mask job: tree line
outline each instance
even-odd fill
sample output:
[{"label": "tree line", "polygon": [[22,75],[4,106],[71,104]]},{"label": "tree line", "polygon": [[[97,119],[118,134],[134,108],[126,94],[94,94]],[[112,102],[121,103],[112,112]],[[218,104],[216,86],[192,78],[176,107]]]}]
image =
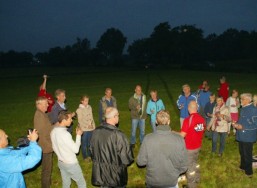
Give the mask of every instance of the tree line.
[{"label": "tree line", "polygon": [[193,25],[183,25],[172,28],[168,22],[163,22],[154,27],[153,31],[149,37],[135,40],[128,47],[126,51],[124,49],[128,40],[119,29],[113,28],[107,29],[102,35],[98,41],[95,48],[91,48],[90,41],[86,38],[83,39],[77,38],[74,44],[63,47],[58,46],[51,48],[46,52],[39,52],[35,55],[29,52],[16,52],[12,50],[5,53],[0,51],[0,67],[26,66],[74,66],[136,66],[159,67],[169,67],[192,68],[202,69],[214,67],[218,67],[226,70],[230,68],[234,68],[241,69],[245,64],[249,65],[252,70],[257,70],[256,59],[257,61],[257,32],[253,31],[249,32],[247,31],[230,28],[219,35],[212,33],[204,38],[203,30]]}]

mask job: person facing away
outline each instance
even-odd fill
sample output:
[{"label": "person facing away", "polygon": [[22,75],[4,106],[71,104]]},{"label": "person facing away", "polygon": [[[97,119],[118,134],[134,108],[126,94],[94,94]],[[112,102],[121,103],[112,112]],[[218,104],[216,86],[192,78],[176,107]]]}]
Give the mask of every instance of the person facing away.
[{"label": "person facing away", "polygon": [[52,129],[52,125],[46,112],[47,112],[48,104],[47,98],[43,97],[38,97],[36,100],[36,110],[34,116],[34,127],[38,132],[39,136],[38,143],[41,147],[42,149],[42,159],[41,163],[42,167],[41,174],[41,187],[44,188],[50,188],[51,184],[52,164],[52,157],[53,153],[52,144],[50,136],[50,133]]},{"label": "person facing away", "polygon": [[182,87],[183,92],[178,98],[177,102],[177,106],[180,111],[180,123],[181,127],[182,127],[184,119],[189,116],[188,107],[188,103],[189,105],[190,101],[196,101],[197,103],[197,97],[191,93],[191,90],[189,85],[188,84],[184,84]]},{"label": "person facing away", "polygon": [[[50,114],[49,112],[49,117],[51,122],[53,125],[57,123],[58,121],[58,115],[61,111],[65,110],[69,110],[66,107],[65,100],[66,102],[66,91],[62,89],[57,89],[55,92],[56,101],[52,108],[52,110]],[[68,128],[68,132],[72,133],[73,125],[70,125]],[[72,113],[72,117],[76,116],[75,115],[75,113]]]},{"label": "person facing away", "polygon": [[216,102],[217,103],[213,110],[212,117],[212,118],[207,128],[208,130],[211,129],[212,129],[212,152],[215,153],[216,153],[217,147],[218,137],[220,137],[220,141],[219,156],[222,156],[223,153],[225,148],[226,137],[227,137],[229,130],[229,123],[231,120],[231,119],[228,107],[225,104],[222,97],[217,97]]},{"label": "person facing away", "polygon": [[151,118],[150,122],[152,127],[153,132],[157,131],[156,130],[156,114],[160,111],[165,109],[165,107],[163,103],[162,99],[158,98],[158,94],[156,90],[151,90],[150,93],[151,99],[148,101],[146,110],[147,114],[148,114],[152,117]]},{"label": "person facing away", "polygon": [[47,75],[43,75],[43,79],[44,79],[42,84],[40,86],[38,96],[43,96],[47,98],[48,103],[48,107],[47,111],[48,113],[51,112],[52,106],[53,106],[55,101],[54,100],[53,96],[49,93],[47,92],[46,87],[47,80],[48,76]]},{"label": "person facing away", "polygon": [[131,143],[132,149],[135,146],[136,142],[136,131],[138,126],[139,126],[140,134],[140,143],[142,143],[144,137],[145,131],[145,120],[147,116],[146,111],[146,97],[142,92],[142,87],[139,85],[137,85],[135,89],[135,91],[134,95],[130,97],[129,102],[129,108],[131,116],[132,123],[131,134],[130,145]]},{"label": "person facing away", "polygon": [[199,105],[199,112],[204,118],[204,111],[205,105],[209,102],[209,98],[211,94],[211,92],[209,90],[210,86],[209,88],[209,85],[206,85],[204,89],[200,91],[198,97],[198,101],[197,101]]},{"label": "person facing away", "polygon": [[84,132],[79,128],[76,129],[76,141],[74,142],[72,138],[72,135],[67,131],[67,127],[72,123],[72,113],[65,111],[61,111],[58,116],[58,122],[55,126],[51,132],[51,138],[53,146],[53,149],[56,154],[58,158],[58,166],[60,170],[62,179],[62,187],[65,188],[69,188],[71,184],[71,179],[73,179],[76,183],[79,188],[85,188],[86,186],[86,182],[83,175],[81,168],[77,159],[76,155],[79,151],[81,142],[81,136]]},{"label": "person facing away", "polygon": [[218,96],[223,98],[224,102],[226,102],[229,96],[229,85],[226,81],[225,75],[224,77],[223,75],[220,79],[220,87],[218,89]]},{"label": "person facing away", "polygon": [[157,113],[156,121],[158,125],[156,128],[156,132],[146,135],[140,148],[139,153],[137,157],[137,164],[140,166],[146,166],[146,183],[147,187],[155,187],[153,188],[161,187],[178,188],[178,178],[180,174],[184,173],[187,169],[188,164],[187,163],[187,151],[185,147],[185,143],[183,138],[179,135],[171,131],[170,125],[170,116],[168,111],[162,110]]},{"label": "person facing away", "polygon": [[236,134],[236,141],[238,141],[239,150],[240,156],[240,165],[239,167],[250,179],[253,175],[252,162],[252,158],[253,144],[256,142],[257,138],[257,109],[252,103],[252,94],[248,93],[244,93],[240,95],[241,105],[242,107],[240,112],[240,116],[238,122],[232,122],[232,126],[236,128],[237,129]]},{"label": "person facing away", "polygon": [[187,151],[188,161],[188,169],[186,173],[187,180],[189,188],[195,188],[200,181],[200,166],[197,162],[199,153],[201,148],[204,131],[205,127],[206,127],[204,118],[197,112],[198,110],[198,106],[195,100],[188,103],[188,109],[190,116],[186,118],[185,119],[181,130],[180,135],[185,138],[185,142]]},{"label": "person facing away", "polygon": [[124,133],[119,130],[116,126],[119,121],[119,114],[117,109],[113,107],[107,107],[105,112],[105,116],[106,122],[95,129],[93,132],[90,144],[90,148],[92,155],[93,166],[92,167],[92,185],[96,186],[107,187],[126,187],[128,178],[127,166],[133,162],[133,156],[131,148],[127,139]]},{"label": "person facing away", "polygon": [[22,173],[24,171],[32,168],[37,164],[38,164],[41,159],[42,152],[41,148],[37,143],[38,135],[36,130],[35,129],[31,132],[30,130],[28,136],[29,144],[29,146],[16,149],[12,148],[13,147],[8,147],[8,136],[1,128],[0,130],[0,187],[3,188],[26,188],[26,186]]},{"label": "person facing away", "polygon": [[92,109],[90,105],[88,104],[89,102],[89,98],[87,95],[83,95],[80,100],[80,104],[76,112],[78,120],[78,125],[81,129],[83,132],[83,134],[81,140],[81,148],[84,161],[85,160],[89,162],[90,160],[91,154],[89,148],[90,142],[91,136],[92,138],[92,133],[95,128],[95,123],[93,118]]},{"label": "person facing away", "polygon": [[110,88],[106,88],[105,91],[105,96],[103,96],[99,102],[99,123],[101,123],[105,121],[105,117],[104,114],[107,107],[113,107],[117,108],[117,103],[116,98],[112,96],[112,89]]}]

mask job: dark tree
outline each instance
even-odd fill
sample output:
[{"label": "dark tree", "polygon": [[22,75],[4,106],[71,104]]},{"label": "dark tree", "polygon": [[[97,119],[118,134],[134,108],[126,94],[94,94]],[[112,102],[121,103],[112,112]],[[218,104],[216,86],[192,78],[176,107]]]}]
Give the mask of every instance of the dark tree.
[{"label": "dark tree", "polygon": [[125,38],[123,34],[120,30],[113,28],[109,28],[111,29],[107,29],[107,30],[100,38],[96,45],[99,50],[104,56],[107,60],[108,61],[115,63],[118,63],[119,60],[121,60],[123,50],[127,41],[126,36]]}]

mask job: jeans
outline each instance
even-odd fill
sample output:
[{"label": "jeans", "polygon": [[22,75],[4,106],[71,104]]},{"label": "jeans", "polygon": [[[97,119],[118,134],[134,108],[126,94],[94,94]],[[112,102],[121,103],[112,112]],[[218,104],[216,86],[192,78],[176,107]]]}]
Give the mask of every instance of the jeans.
[{"label": "jeans", "polygon": [[140,134],[140,143],[142,143],[144,137],[145,131],[145,119],[132,119],[132,124],[131,135],[131,139],[130,143],[133,144],[137,143],[136,142],[136,133],[137,127],[139,124]]},{"label": "jeans", "polygon": [[84,159],[88,158],[86,157],[91,157],[91,153],[89,149],[91,137],[92,137],[92,132],[94,131],[84,131],[82,136],[81,139],[81,147],[83,158]]},{"label": "jeans", "polygon": [[217,147],[218,135],[220,136],[220,143],[219,154],[222,154],[224,150],[225,146],[225,142],[227,134],[227,132],[219,132],[213,131],[212,136],[212,152],[216,152]]},{"label": "jeans", "polygon": [[83,175],[80,165],[78,163],[72,164],[66,164],[60,161],[58,161],[58,166],[61,172],[62,180],[63,185],[62,188],[70,188],[71,183],[71,179],[73,179],[76,183],[79,188],[86,188],[86,182]]},{"label": "jeans", "polygon": [[245,170],[245,174],[250,175],[254,174],[253,173],[252,164],[252,157],[253,143],[249,142],[239,142],[239,151],[241,159],[240,168],[244,170]]},{"label": "jeans", "polygon": [[188,169],[186,173],[186,174],[188,185],[189,188],[196,188],[197,185],[200,181],[200,167],[197,163],[199,152],[200,152],[200,148],[193,150],[187,150],[188,158]]},{"label": "jeans", "polygon": [[156,122],[151,122],[152,131],[155,132],[156,132]]},{"label": "jeans", "polygon": [[43,153],[42,158],[42,164],[41,181],[41,187],[46,188],[50,188],[51,182],[52,166],[52,157],[53,153],[52,152],[50,153]]}]

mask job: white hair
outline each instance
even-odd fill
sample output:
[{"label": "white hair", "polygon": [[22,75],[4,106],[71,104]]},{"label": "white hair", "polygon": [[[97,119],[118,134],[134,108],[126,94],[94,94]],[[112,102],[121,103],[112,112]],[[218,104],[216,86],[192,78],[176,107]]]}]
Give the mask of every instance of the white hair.
[{"label": "white hair", "polygon": [[245,98],[249,100],[251,103],[252,99],[252,94],[250,93],[242,93],[240,96],[240,98]]},{"label": "white hair", "polygon": [[110,119],[114,117],[114,116],[118,114],[118,112],[117,108],[113,107],[107,107],[105,111],[105,117],[106,119]]}]

